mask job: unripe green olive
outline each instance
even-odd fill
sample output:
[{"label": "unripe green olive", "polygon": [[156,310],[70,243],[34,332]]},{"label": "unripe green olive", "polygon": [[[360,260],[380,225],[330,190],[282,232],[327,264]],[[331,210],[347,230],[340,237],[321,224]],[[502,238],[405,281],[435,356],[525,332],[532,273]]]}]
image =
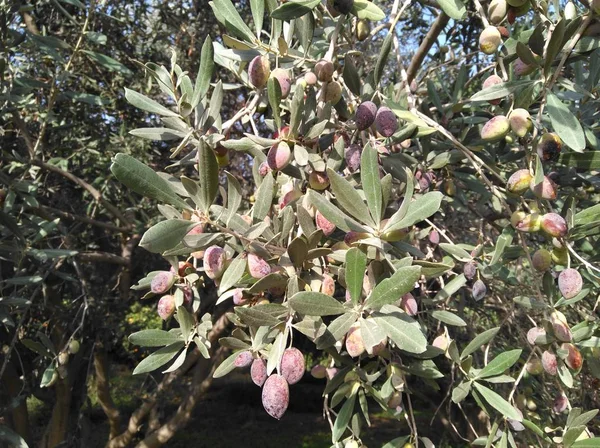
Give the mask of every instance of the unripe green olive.
[{"label": "unripe green olive", "polygon": [[78,340],[74,339],[72,339],[69,344],[68,349],[69,353],[72,354],[76,354],[79,352],[80,348],[80,343]]},{"label": "unripe green olive", "polygon": [[511,129],[518,137],[523,137],[532,130],[533,124],[529,113],[526,109],[518,108],[511,111],[508,117]]},{"label": "unripe green olive", "polygon": [[497,25],[503,21],[506,16],[508,8],[507,0],[492,0],[489,5],[488,10],[488,15],[489,19],[492,24]]},{"label": "unripe green olive", "polygon": [[549,269],[551,265],[552,258],[550,253],[548,250],[541,248],[543,249],[539,249],[533,254],[532,259],[534,269],[539,272],[543,272]]},{"label": "unripe green olive", "polygon": [[493,142],[498,141],[505,137],[509,130],[510,126],[508,118],[502,115],[498,115],[489,120],[481,129],[481,137],[483,141],[489,142]]},{"label": "unripe green olive", "polygon": [[356,30],[356,36],[359,41],[364,41],[369,36],[370,32],[370,28],[369,21],[364,19],[357,21]]},{"label": "unripe green olive", "polygon": [[498,29],[493,26],[489,26],[483,30],[479,38],[479,46],[480,50],[486,54],[492,54],[496,52],[502,43],[502,37]]}]

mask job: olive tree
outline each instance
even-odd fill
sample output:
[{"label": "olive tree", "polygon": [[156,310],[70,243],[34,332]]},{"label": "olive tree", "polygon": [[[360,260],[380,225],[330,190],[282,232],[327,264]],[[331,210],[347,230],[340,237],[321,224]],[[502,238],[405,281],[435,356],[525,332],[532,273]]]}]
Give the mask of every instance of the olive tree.
[{"label": "olive tree", "polygon": [[[171,271],[151,271],[134,286],[165,321],[164,330],[148,329],[130,335],[130,342],[153,350],[136,368],[133,374],[166,373],[153,395],[131,417],[125,431],[113,437],[107,446],[128,446],[170,382],[192,371],[191,389],[169,420],[152,425],[138,446],[161,446],[187,424],[191,410],[217,377],[248,367],[254,383],[261,388],[264,410],[275,419],[284,418],[295,385],[307,371],[323,380],[324,416],[331,426],[332,447],[359,447],[375,413],[383,410],[409,427],[385,446],[454,446],[465,441],[484,446],[598,446],[594,389],[600,377],[597,315],[599,222],[597,113],[600,70],[598,4],[520,0],[464,3],[458,0],[403,2],[379,6],[366,0],[262,2],[250,0],[251,19],[240,14],[231,0],[215,0],[209,4],[224,32],[205,37],[197,72],[184,69],[192,65],[175,50],[169,64],[148,60],[143,69],[161,93],[154,99],[131,87],[124,90],[126,101],[160,121],[160,125],[129,130],[134,136],[166,143],[173,161],[158,172],[125,152],[114,156],[110,172],[128,189],[157,201],[161,219],[146,230],[139,245],[171,262]],[[435,441],[424,436],[415,414],[428,407],[446,431]],[[230,161],[244,153],[252,171],[253,191],[247,192]],[[308,366],[296,342],[304,338],[312,342],[319,362]],[[224,110],[224,100],[235,95],[243,105],[236,111]],[[409,35],[431,16],[428,33]]]}]

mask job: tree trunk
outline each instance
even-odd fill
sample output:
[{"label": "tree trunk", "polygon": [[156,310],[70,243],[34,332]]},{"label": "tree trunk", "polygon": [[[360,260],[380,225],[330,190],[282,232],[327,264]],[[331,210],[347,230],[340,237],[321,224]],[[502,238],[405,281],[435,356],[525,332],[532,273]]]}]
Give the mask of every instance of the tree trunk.
[{"label": "tree trunk", "polygon": [[[10,415],[12,429],[17,433],[29,444],[31,441],[27,404],[25,400],[22,400],[18,406],[12,408]],[[2,380],[3,391],[10,400],[13,400],[17,398],[21,389],[22,383],[11,359],[7,364]]]},{"label": "tree trunk", "polygon": [[[175,381],[181,377],[198,362],[198,364],[202,364],[203,368],[196,367],[194,371],[194,384],[201,382],[200,387],[205,383],[201,380],[197,381],[198,370],[210,369],[210,377],[205,379],[210,381],[205,386],[201,394],[205,393],[212,381],[212,370],[218,365],[220,361],[211,363],[211,359],[207,360],[202,359],[199,351],[196,349],[187,355],[186,359],[182,367],[164,377],[151,397],[145,402],[131,415],[126,430],[116,437],[109,440],[105,448],[123,448],[127,447],[138,433],[142,424],[152,411],[163,394]],[[218,346],[218,340],[223,334],[227,328],[228,320],[224,312],[215,323],[208,336],[212,347]],[[182,405],[171,420],[160,428],[159,431],[166,426],[182,412]],[[190,397],[195,394],[195,390],[190,392]],[[147,437],[154,437],[156,431]],[[195,405],[197,398],[193,404]]]},{"label": "tree trunk", "polygon": [[185,400],[181,404],[173,417],[158,429],[152,433],[139,443],[136,448],[158,448],[170,440],[178,431],[186,426],[190,419],[193,410],[198,402],[209,389],[212,384],[213,378],[213,374],[217,367],[225,358],[227,351],[224,347],[220,347],[211,357],[211,359],[202,359],[197,363],[195,368],[192,389]]},{"label": "tree trunk", "polygon": [[96,376],[96,385],[98,400],[108,419],[110,428],[109,438],[111,439],[117,436],[120,430],[120,414],[113,401],[110,393],[109,378],[108,356],[102,348],[94,350],[94,364]]},{"label": "tree trunk", "polygon": [[65,440],[69,426],[70,405],[72,396],[70,383],[68,378],[58,380],[53,387],[55,391],[56,401],[52,413],[51,420],[47,426],[43,437],[39,445],[40,448],[54,448]]}]

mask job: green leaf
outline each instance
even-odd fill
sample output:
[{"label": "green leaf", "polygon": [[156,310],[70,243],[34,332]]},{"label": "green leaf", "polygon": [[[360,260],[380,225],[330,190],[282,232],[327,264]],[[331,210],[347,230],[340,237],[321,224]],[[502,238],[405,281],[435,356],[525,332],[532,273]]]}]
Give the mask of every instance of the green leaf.
[{"label": "green leaf", "polygon": [[219,295],[231,288],[233,286],[241,279],[245,272],[247,263],[247,260],[240,255],[237,256],[229,265],[225,271],[220,281],[218,292]]},{"label": "green leaf", "polygon": [[328,200],[327,200],[325,196],[311,189],[307,193],[310,202],[314,207],[322,213],[325,218],[342,230],[347,232],[352,231],[365,232],[369,230],[348,216]]},{"label": "green leaf", "polygon": [[267,84],[268,99],[272,110],[272,114],[278,129],[281,129],[282,124],[281,117],[281,113],[280,106],[282,95],[281,86],[278,80],[274,77],[269,77]]},{"label": "green leaf", "polygon": [[178,341],[162,348],[151,354],[140,362],[133,371],[133,375],[136,375],[150,372],[156,370],[170,361],[174,358],[185,345],[184,341]]},{"label": "green leaf", "polygon": [[267,375],[270,375],[274,370],[279,368],[283,354],[285,350],[287,340],[289,332],[289,327],[286,326],[284,332],[280,332],[273,343],[272,348],[269,353],[267,361]]},{"label": "green leaf", "polygon": [[347,287],[354,305],[358,303],[362,290],[363,283],[367,262],[367,257],[360,249],[355,247],[348,250],[346,254],[346,266],[345,279]]},{"label": "green leaf", "polygon": [[210,100],[208,112],[208,117],[207,122],[203,124],[207,128],[220,121],[220,112],[222,108],[223,98],[223,83],[219,80],[216,85],[212,93]]},{"label": "green leaf", "polygon": [[253,294],[257,294],[271,288],[285,288],[289,280],[290,279],[286,276],[276,272],[273,272],[260,279],[249,288],[247,292],[252,295]]},{"label": "green leaf", "polygon": [[181,352],[177,357],[171,366],[162,372],[163,374],[173,372],[180,368],[183,364],[184,363],[187,356],[187,350],[185,349],[181,351]]},{"label": "green leaf", "polygon": [[344,61],[343,75],[344,82],[353,94],[360,96],[361,85],[360,76],[350,54],[346,54]]},{"label": "green leaf", "polygon": [[387,335],[396,345],[400,349],[404,351],[417,354],[425,352],[427,348],[427,341],[420,327],[419,323],[395,306],[390,305],[386,305],[378,312],[374,313],[373,318],[379,327],[385,331]]},{"label": "green leaf", "polygon": [[319,292],[310,292],[305,291],[297,293],[289,299],[289,306],[295,311],[301,314],[312,316],[321,316],[336,315],[344,313],[345,309],[342,303],[330,296]]},{"label": "green leaf", "polygon": [[554,60],[559,53],[562,49],[564,43],[563,38],[565,33],[565,29],[566,19],[561,19],[555,26],[552,32],[551,36],[546,52],[544,64],[544,73],[547,77],[551,70]]},{"label": "green leaf", "polygon": [[494,85],[483,89],[471,96],[470,101],[486,101],[503,98],[516,91],[517,89],[531,85],[534,81],[526,80],[519,81],[506,82]]},{"label": "green leaf", "polygon": [[484,367],[479,373],[476,378],[485,378],[494,376],[499,375],[503,373],[512,366],[519,360],[522,350],[518,349],[502,353],[497,356]]},{"label": "green leaf", "polygon": [[486,344],[493,339],[498,332],[500,328],[496,327],[485,331],[474,338],[461,353],[460,358],[464,359],[477,350],[483,345]]},{"label": "green leaf", "polygon": [[235,369],[235,361],[239,353],[236,352],[232,354],[221,363],[217,368],[213,374],[213,378],[218,378],[222,377],[226,375]]},{"label": "green leaf", "polygon": [[301,0],[299,1],[289,1],[282,4],[274,10],[273,10],[271,14],[271,18],[275,19],[284,20],[289,20],[296,19],[307,14],[313,10],[320,2],[320,0]]},{"label": "green leaf", "polygon": [[237,9],[230,0],[214,0],[209,3],[217,19],[225,26],[227,30],[236,35],[236,36],[249,42],[254,42],[256,39],[251,30],[239,14]]},{"label": "green leaf", "polygon": [[503,230],[503,234],[499,236],[497,240],[493,256],[490,265],[493,265],[499,262],[502,255],[507,246],[510,246],[513,238],[513,231],[511,227],[508,227]]},{"label": "green leaf", "polygon": [[247,324],[253,327],[269,326],[269,327],[278,325],[280,323],[280,319],[268,312],[270,310],[254,306],[256,307],[248,308],[238,307],[235,309],[235,313],[240,316],[241,320]]},{"label": "green leaf", "polygon": [[436,85],[431,79],[427,79],[427,90],[429,98],[440,114],[444,115],[444,109],[443,105],[436,88]]},{"label": "green leaf", "polygon": [[582,169],[585,169],[586,171],[599,170],[600,168],[600,151],[586,151],[582,153],[569,152],[560,154],[558,161],[558,163],[571,167]]},{"label": "green leaf", "polygon": [[198,174],[200,182],[200,196],[204,205],[204,211],[207,212],[215,199],[219,188],[219,168],[214,151],[201,139],[198,146]]},{"label": "green leaf", "polygon": [[51,351],[42,344],[36,341],[29,339],[21,339],[20,341],[23,345],[29,349],[41,355],[53,359],[54,355]]},{"label": "green leaf", "polygon": [[38,275],[33,275],[35,276],[22,276],[9,278],[5,280],[4,280],[7,284],[16,285],[27,285],[34,284],[42,282],[44,278]]},{"label": "green leaf", "polygon": [[167,141],[178,140],[186,137],[187,134],[185,132],[168,128],[160,127],[162,128],[140,128],[132,130],[129,132],[131,135],[156,141]]},{"label": "green leaf", "polygon": [[114,59],[113,58],[103,54],[94,52],[87,50],[80,50],[84,53],[91,59],[95,62],[107,69],[111,71],[120,73],[124,75],[129,76],[133,74],[131,70],[124,65]]},{"label": "green leaf", "polygon": [[529,47],[522,42],[517,41],[515,50],[518,56],[525,64],[537,66],[538,63],[533,53]]},{"label": "green leaf", "polygon": [[193,315],[183,306],[179,306],[177,309],[177,319],[179,322],[181,330],[181,333],[185,341],[185,342],[189,342],[193,336],[191,333],[195,323]]},{"label": "green leaf", "polygon": [[373,21],[377,21],[385,19],[385,14],[378,6],[371,2],[367,0],[354,0],[353,6],[351,12],[360,19],[367,19]]},{"label": "green leaf", "polygon": [[[302,48],[305,53],[308,51],[313,40],[314,36],[315,27],[316,21],[313,14],[309,13],[295,19],[294,24],[294,29],[299,40]],[[299,113],[301,110],[301,106],[298,111]],[[295,137],[297,134],[291,134]],[[279,24],[282,22],[275,22]]]},{"label": "green leaf", "polygon": [[409,441],[410,437],[411,436],[402,436],[393,439],[381,447],[382,448],[393,448],[404,447],[404,444]]},{"label": "green leaf", "polygon": [[436,295],[433,300],[435,302],[442,301],[450,297],[466,284],[467,280],[464,274],[460,274],[453,279],[444,286],[444,288],[439,291]]},{"label": "green leaf", "polygon": [[335,195],[337,202],[349,213],[358,220],[375,227],[375,224],[369,213],[368,209],[360,195],[350,183],[330,168],[328,168],[327,173],[330,183],[331,189]]},{"label": "green leaf", "polygon": [[443,310],[433,311],[431,314],[432,317],[448,325],[462,327],[468,324],[461,318],[455,314],[451,312]]},{"label": "green leaf", "polygon": [[185,220],[175,219],[171,219],[157,223],[145,232],[139,244],[140,246],[153,253],[160,253],[173,248],[182,241],[185,236],[197,223]]},{"label": "green leaf", "polygon": [[301,84],[296,84],[290,108],[290,121],[289,125],[290,131],[290,135],[297,136],[298,129],[302,118],[302,112],[304,101],[304,90]]},{"label": "green leaf", "polygon": [[397,222],[391,223],[391,219],[386,226],[385,231],[392,231],[409,227],[431,216],[440,210],[440,206],[444,195],[440,192],[429,192],[413,201],[408,206],[408,210],[405,216]]},{"label": "green leaf", "polygon": [[575,226],[581,226],[598,222],[600,221],[600,203],[579,212],[574,216],[574,220]]},{"label": "green leaf", "polygon": [[566,105],[559,100],[557,96],[549,92],[547,95],[547,111],[551,121],[554,130],[564,142],[567,145],[574,150],[580,152],[584,150],[586,145],[585,140],[585,136],[580,121],[570,110]]},{"label": "green leaf", "polygon": [[262,30],[265,10],[265,0],[250,0],[251,10],[256,32],[258,38],[260,39],[260,34]]},{"label": "green leaf", "polygon": [[85,37],[90,41],[96,44],[101,45],[106,45],[107,41],[107,37],[105,34],[98,32],[92,32],[88,31],[87,33],[86,31]]},{"label": "green leaf", "polygon": [[399,269],[390,277],[379,283],[373,290],[365,302],[365,307],[369,309],[378,309],[387,304],[391,304],[401,299],[403,295],[411,291],[414,287],[415,282],[420,278],[421,272],[421,266],[407,266]]},{"label": "green leaf", "polygon": [[473,258],[466,250],[457,245],[448,243],[440,243],[439,246],[443,251],[449,254],[453,257],[459,261],[463,262],[467,262],[472,260]]},{"label": "green leaf", "polygon": [[128,102],[134,106],[145,111],[153,113],[164,116],[177,117],[180,115],[168,109],[157,102],[151,99],[144,95],[132,90],[125,88],[125,96]]},{"label": "green leaf", "polygon": [[241,186],[238,180],[229,172],[225,171],[227,178],[228,183],[227,194],[227,209],[225,214],[222,220],[226,225],[229,225],[229,222],[232,216],[236,214],[241,204],[242,200],[242,191]]},{"label": "green leaf", "polygon": [[453,402],[458,404],[464,400],[469,394],[471,390],[471,384],[473,384],[470,381],[466,382],[462,382],[452,390],[452,396],[451,398]]},{"label": "green leaf", "polygon": [[341,340],[347,333],[351,327],[356,321],[358,317],[357,312],[351,311],[343,314],[334,319],[327,327],[324,333],[320,334],[315,342],[316,344],[316,348],[320,350],[326,349],[335,345],[337,341]]},{"label": "green leaf", "polygon": [[597,415],[599,411],[598,409],[593,409],[595,410],[588,411],[582,414],[575,416],[571,419],[571,414],[570,414],[567,422],[567,426],[573,426],[586,425]]},{"label": "green leaf", "polygon": [[498,394],[490,389],[476,382],[475,381],[474,385],[477,390],[488,403],[491,406],[499,412],[504,417],[518,421],[522,421],[523,419],[521,415],[514,407]]},{"label": "green leaf", "polygon": [[273,199],[274,178],[271,174],[267,174],[260,185],[256,193],[256,201],[252,210],[252,216],[255,221],[262,221],[270,211]]},{"label": "green leaf", "polygon": [[56,373],[56,361],[52,361],[48,367],[44,370],[40,384],[40,388],[49,387],[50,387],[53,379]]},{"label": "green leaf", "polygon": [[162,347],[176,342],[181,340],[180,336],[173,333],[157,329],[148,329],[139,331],[130,335],[128,339],[130,343],[144,347]]},{"label": "green leaf", "polygon": [[194,95],[191,102],[192,107],[196,107],[208,91],[214,68],[214,51],[212,41],[210,35],[207,36],[202,47],[199,67],[195,83],[194,91]]},{"label": "green leaf", "polygon": [[363,342],[368,353],[372,353],[372,348],[378,344],[385,339],[386,335],[385,331],[378,326],[375,320],[371,318],[365,319],[360,319],[360,329]]},{"label": "green leaf", "polygon": [[92,105],[100,106],[104,106],[110,103],[110,100],[106,98],[100,96],[78,92],[64,92],[64,95],[72,99],[72,100]]},{"label": "green leaf", "polygon": [[440,6],[446,15],[453,19],[458,20],[462,20],[466,13],[466,8],[464,4],[459,0],[439,0],[438,2]]},{"label": "green leaf", "polygon": [[364,190],[367,202],[373,221],[377,224],[381,219],[383,214],[382,203],[382,194],[381,181],[379,175],[379,164],[377,151],[369,142],[363,150],[361,157],[361,166],[360,173],[362,186]]},{"label": "green leaf", "polygon": [[293,239],[288,246],[287,251],[290,259],[295,268],[301,268],[308,254],[308,244],[303,236],[300,236]]},{"label": "green leaf", "polygon": [[374,80],[376,87],[380,81],[383,74],[383,71],[387,62],[395,33],[395,29],[390,29],[387,34],[382,44],[381,49],[379,54],[373,71]]},{"label": "green leaf", "polygon": [[349,423],[353,413],[356,399],[356,393],[353,393],[345,402],[338,414],[332,430],[332,442],[335,443],[341,438],[345,431]]},{"label": "green leaf", "polygon": [[388,228],[401,220],[405,217],[412,200],[412,198],[414,191],[414,180],[412,172],[407,168],[405,168],[406,180],[406,188],[404,193],[404,197],[401,205],[397,211],[390,217],[384,229],[387,232]]},{"label": "green leaf", "polygon": [[574,442],[571,446],[573,448],[596,448],[600,447],[600,438],[592,438],[590,439],[582,440]]},{"label": "green leaf", "polygon": [[28,444],[25,441],[21,436],[12,430],[8,427],[0,424],[0,441],[7,442],[11,448],[29,448]]}]

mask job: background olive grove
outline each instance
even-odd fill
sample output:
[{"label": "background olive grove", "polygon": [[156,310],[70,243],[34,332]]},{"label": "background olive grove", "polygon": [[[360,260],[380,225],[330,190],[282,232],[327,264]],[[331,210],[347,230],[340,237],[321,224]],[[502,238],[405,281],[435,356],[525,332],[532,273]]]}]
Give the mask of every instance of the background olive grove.
[{"label": "background olive grove", "polygon": [[[133,405],[122,409],[111,388],[111,377],[128,375],[149,352],[126,340],[132,332],[165,325],[156,317],[155,300],[140,301],[141,293],[130,288],[150,272],[170,268],[163,258],[137,246],[146,230],[162,220],[157,201],[143,197],[116,180],[109,167],[117,153],[126,153],[156,170],[175,175],[197,176],[193,163],[185,163],[189,148],[169,159],[174,142],[157,142],[130,135],[132,129],[160,127],[159,115],[138,109],[125,99],[125,87],[173,107],[144,66],[178,64],[195,79],[206,37],[222,44],[226,28],[217,21],[208,2],[130,2],[53,0],[0,3],[2,114],[0,174],[2,209],[0,216],[2,352],[0,374],[2,385],[2,435],[10,445],[21,438],[32,446],[90,446],[98,427],[109,428],[102,443],[110,447],[159,446],[187,428],[192,410],[211,388],[214,369],[231,354],[217,340],[233,330],[225,316],[232,304],[218,304],[216,286],[208,280],[198,288],[203,301],[197,316],[212,313],[211,360],[204,360],[198,350],[190,352],[181,368],[169,374],[152,373],[133,394]],[[478,169],[465,161],[463,148],[485,161],[484,169],[494,187],[502,189],[522,158],[518,143],[507,139],[487,146],[480,139],[480,126],[495,114],[486,104],[468,102],[494,68],[495,58],[479,52],[479,37],[483,27],[478,2],[466,4],[463,20],[452,20],[435,1],[408,2],[394,29],[389,55],[381,67],[381,50],[398,3],[377,3],[387,18],[370,23],[371,35],[364,43],[353,38],[355,19],[349,20],[342,33],[362,53],[357,65],[363,83],[378,65],[381,75],[381,93],[401,103],[412,98],[431,130],[413,136],[411,145],[401,149],[397,141],[390,156],[381,158],[384,170],[394,178],[395,194],[389,209],[400,207],[407,177],[405,166],[415,175],[418,194],[439,190],[446,195],[439,212],[416,225],[398,249],[420,261],[428,273],[419,290],[418,303],[432,311],[439,297],[460,321],[447,316],[437,320],[422,311],[429,324],[429,340],[446,333],[462,349],[486,329],[500,327],[494,347],[472,352],[480,368],[499,352],[529,346],[526,338],[537,304],[531,297],[557,294],[550,278],[532,271],[527,246],[534,250],[544,239],[525,239],[510,229],[503,196],[493,193]],[[574,222],[575,213],[588,210],[573,236],[576,254],[593,265],[598,263],[598,168],[597,111],[600,64],[597,31],[589,29],[560,81],[563,97],[585,125],[585,156],[574,156],[565,150],[554,170],[562,195],[557,209]],[[440,358],[437,369],[410,370],[412,406],[425,416],[418,423],[430,422],[445,431],[424,431],[438,446],[460,446],[478,438],[491,447],[488,435],[498,429],[497,421],[486,416],[475,400],[451,402],[458,372],[450,356]],[[586,270],[587,298],[564,311],[572,328],[582,321],[585,363],[569,392],[570,406],[590,410],[598,407],[597,272]],[[553,408],[558,397],[552,378],[544,377],[543,387],[525,371],[528,351],[514,370],[521,383],[518,393],[511,392],[511,402],[540,427],[564,425]],[[229,151],[230,161],[226,169],[240,182],[244,211],[256,203],[256,166],[245,152]],[[224,122],[245,106],[249,90],[218,63],[212,81],[221,80],[227,86],[220,114]],[[262,137],[272,137],[272,109],[265,96],[254,120]],[[475,283],[460,275],[469,263],[476,264],[487,291],[483,301],[473,301]],[[530,13],[518,19],[509,31],[514,37],[539,25],[540,1]],[[516,95],[517,106],[539,110],[539,92],[532,88]],[[236,121],[225,138],[235,141],[254,131],[249,120]],[[411,433],[406,410],[384,418],[398,418],[398,430],[385,441]],[[562,433],[538,434],[522,444],[562,443]],[[325,356],[305,340],[297,339],[313,366]],[[332,34],[332,21],[315,25],[315,43]],[[33,398],[49,409],[43,421],[30,415]],[[246,24],[253,21],[249,3],[234,3]],[[506,65],[525,53],[513,40]],[[552,2],[549,15],[556,22],[565,4]],[[106,418],[92,418],[91,396]],[[513,211],[520,208],[520,199],[507,195]],[[579,15],[585,14],[589,5],[576,3]],[[218,177],[224,189],[228,182],[222,169]],[[589,430],[598,432],[597,420],[591,420]],[[500,447],[505,439],[492,441]]]}]

